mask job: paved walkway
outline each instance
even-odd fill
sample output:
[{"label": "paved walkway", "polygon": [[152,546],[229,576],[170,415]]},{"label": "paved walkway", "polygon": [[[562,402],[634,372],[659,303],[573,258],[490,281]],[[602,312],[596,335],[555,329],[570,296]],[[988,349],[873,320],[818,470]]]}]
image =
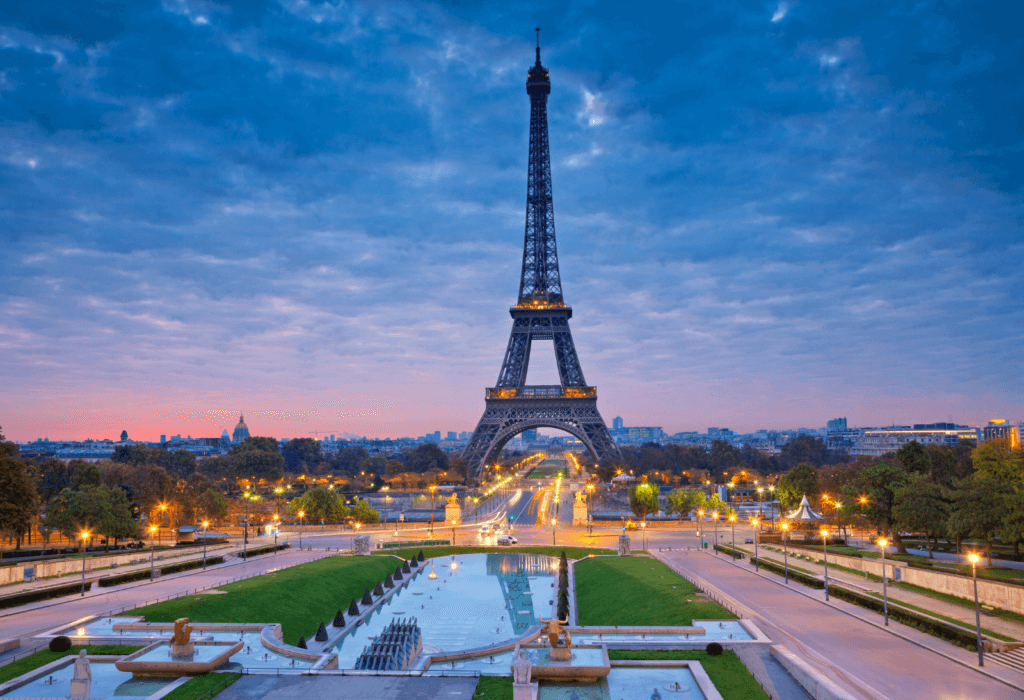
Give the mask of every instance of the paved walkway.
[{"label": "paved walkway", "polygon": [[[778,583],[775,577],[757,575],[745,565],[733,565],[729,559],[698,551],[654,552],[654,554],[686,577],[706,582],[739,605],[777,643],[782,644],[859,697],[898,700],[934,700],[938,698],[987,699],[1024,699],[1024,693],[935,652],[928,646],[935,643],[944,645],[944,653],[970,663],[973,654],[894,622],[892,627],[909,640],[890,633],[860,617],[864,611],[839,600],[830,605]],[[1006,668],[985,668],[993,674],[1019,685],[1024,677]]]},{"label": "paved walkway", "polygon": [[[890,601],[902,602],[964,622],[973,633],[975,627],[975,614],[974,609],[951,603],[894,585],[890,578],[888,593]],[[829,566],[829,581],[839,582],[856,591],[882,593],[882,584],[850,572],[838,570],[833,566]],[[1007,620],[987,614],[983,609],[981,616],[983,628],[1008,636],[1016,640],[1024,640],[1024,623]],[[793,552],[791,549],[789,562],[791,567],[797,567],[823,578],[825,569],[823,564],[793,558]],[[758,551],[761,556],[782,565],[784,560],[784,554],[761,546]],[[753,546],[738,546],[736,547],[753,555]]]},{"label": "paved walkway", "polygon": [[217,695],[217,700],[301,699],[308,700],[471,700],[478,682],[477,677],[417,677],[383,676],[274,676],[250,675],[243,677]]}]

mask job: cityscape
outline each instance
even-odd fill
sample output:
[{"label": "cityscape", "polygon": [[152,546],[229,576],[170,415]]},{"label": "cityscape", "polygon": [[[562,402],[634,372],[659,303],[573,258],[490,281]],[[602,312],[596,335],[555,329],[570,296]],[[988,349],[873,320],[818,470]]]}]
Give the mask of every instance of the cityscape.
[{"label": "cityscape", "polygon": [[872,7],[573,4],[313,3],[225,4],[184,1],[0,6],[3,206],[0,213],[0,698],[501,700],[904,700],[1024,698],[1024,465],[1020,288],[1024,288],[1019,8],[957,3]]}]

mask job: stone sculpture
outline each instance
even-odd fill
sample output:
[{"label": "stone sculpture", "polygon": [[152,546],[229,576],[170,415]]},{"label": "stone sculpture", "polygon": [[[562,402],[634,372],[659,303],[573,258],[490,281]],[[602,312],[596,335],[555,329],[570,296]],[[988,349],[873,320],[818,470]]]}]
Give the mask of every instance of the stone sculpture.
[{"label": "stone sculpture", "polygon": [[[550,647],[550,658],[554,660],[566,660],[571,659],[571,648],[572,644],[571,635],[568,629],[564,629],[569,619],[561,620],[554,618],[546,621],[540,618],[541,623],[547,625],[546,631]],[[564,637],[564,645],[560,644],[560,640]]]},{"label": "stone sculpture", "polygon": [[514,662],[511,668],[513,676],[513,680],[514,684],[526,684],[531,683],[532,677],[532,662],[528,659],[526,650],[521,650],[518,657]]},{"label": "stone sculpture", "polygon": [[74,673],[70,688],[69,698],[89,698],[90,696],[92,675],[89,661],[87,657],[87,651],[83,648],[74,662]]}]

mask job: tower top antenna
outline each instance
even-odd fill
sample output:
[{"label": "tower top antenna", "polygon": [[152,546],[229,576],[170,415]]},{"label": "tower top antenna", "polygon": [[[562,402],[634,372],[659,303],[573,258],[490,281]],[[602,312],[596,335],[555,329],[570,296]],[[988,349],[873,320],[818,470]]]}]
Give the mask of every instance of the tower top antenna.
[{"label": "tower top antenna", "polygon": [[540,27],[535,28],[536,36],[536,56],[537,64],[540,64],[540,52],[539,37]]}]

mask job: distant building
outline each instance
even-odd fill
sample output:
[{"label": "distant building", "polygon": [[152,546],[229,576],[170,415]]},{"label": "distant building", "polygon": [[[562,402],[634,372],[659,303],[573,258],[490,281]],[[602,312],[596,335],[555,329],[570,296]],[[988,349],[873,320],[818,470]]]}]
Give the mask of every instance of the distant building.
[{"label": "distant building", "polygon": [[448,431],[447,434],[446,440],[449,441],[454,441],[458,440],[457,432],[453,431]]},{"label": "distant building", "polygon": [[[220,437],[220,448],[228,448],[231,443],[231,439],[226,429],[224,429]],[[161,442],[164,442],[162,435],[161,437]]]},{"label": "distant building", "polygon": [[[963,439],[977,441],[979,430],[962,426],[951,429],[914,429],[909,426],[891,426],[887,428],[873,429],[864,429],[861,434],[852,437],[848,451],[851,457],[864,456],[879,457],[889,452],[894,452],[913,440],[923,445],[938,444],[953,446]],[[854,431],[845,431],[849,434]]]},{"label": "distant building", "polygon": [[732,430],[727,428],[709,427],[708,430],[708,436],[726,437],[733,436],[736,434]]},{"label": "distant building", "polygon": [[621,430],[624,426],[624,420],[618,416],[613,419],[613,429],[617,430]]},{"label": "distant building", "polygon": [[244,421],[244,415],[241,415],[238,423],[234,429],[232,436],[232,444],[240,444],[250,437],[250,432],[248,427]]},{"label": "distant building", "polygon": [[1021,442],[1020,427],[1012,425],[1005,419],[992,419],[983,430],[983,439],[985,440],[1006,438],[1010,440],[1011,449],[1015,449],[1020,446]]},{"label": "distant building", "polygon": [[[160,438],[160,443],[162,444],[166,443],[167,439],[166,440],[166,435],[161,435]],[[227,434],[226,430],[225,429],[224,433],[225,437]]]},{"label": "distant building", "polygon": [[538,429],[530,429],[524,431],[521,435],[521,440],[525,442],[536,442],[538,439]]},{"label": "distant building", "polygon": [[831,432],[838,431],[844,431],[848,429],[847,424],[847,419],[844,417],[835,419],[827,421],[827,431]]},{"label": "distant building", "polygon": [[124,443],[128,441],[128,434],[126,430],[122,430],[120,437],[120,442]]}]

